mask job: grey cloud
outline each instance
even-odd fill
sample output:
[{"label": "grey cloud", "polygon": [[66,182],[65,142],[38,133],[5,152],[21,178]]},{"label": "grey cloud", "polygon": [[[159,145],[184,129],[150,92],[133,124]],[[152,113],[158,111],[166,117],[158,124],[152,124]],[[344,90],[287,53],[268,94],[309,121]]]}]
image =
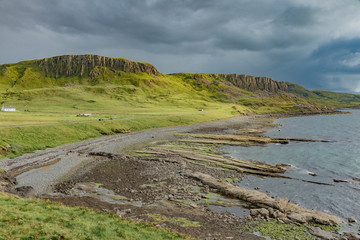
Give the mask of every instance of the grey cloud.
[{"label": "grey cloud", "polygon": [[277,24],[281,24],[286,26],[297,27],[308,27],[312,25],[316,20],[316,16],[317,12],[316,9],[308,7],[301,6],[299,7],[290,7],[285,10],[282,14],[275,19],[274,18],[274,23]]},{"label": "grey cloud", "polygon": [[[10,14],[1,14],[2,22],[12,27],[21,27],[28,28],[32,26],[40,26],[62,34],[87,34],[96,36],[106,34],[110,37],[126,39],[130,39],[130,43],[134,43],[134,39],[141,43],[149,44],[180,44],[186,42],[208,42],[212,39],[220,39],[221,44],[216,47],[221,47],[228,42],[230,47],[232,41],[236,41],[239,33],[246,32],[241,29],[228,29],[226,24],[237,19],[242,20],[249,18],[255,22],[258,17],[255,10],[255,15],[249,14],[256,9],[256,6],[245,1],[231,1],[227,3],[211,1],[197,1],[185,0],[181,1],[169,0],[152,1],[154,4],[147,4],[143,1],[108,1],[84,0],[72,1],[68,0],[58,1],[46,1],[42,0],[22,1],[14,0],[6,3],[3,9]],[[252,41],[251,35],[239,42],[245,44]],[[22,20],[13,21],[14,18]],[[263,44],[259,43],[255,48]],[[225,45],[224,49],[230,48]],[[225,31],[230,31],[229,35]],[[249,28],[255,27],[250,25]]]}]

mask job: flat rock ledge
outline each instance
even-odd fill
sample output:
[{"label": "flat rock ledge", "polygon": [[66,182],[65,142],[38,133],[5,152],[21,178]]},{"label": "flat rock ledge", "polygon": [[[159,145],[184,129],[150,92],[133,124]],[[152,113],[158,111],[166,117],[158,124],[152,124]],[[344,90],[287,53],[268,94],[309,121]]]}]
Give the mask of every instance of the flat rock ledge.
[{"label": "flat rock ledge", "polygon": [[198,172],[186,171],[184,175],[200,180],[204,184],[208,185],[210,187],[218,189],[222,194],[239,199],[246,202],[255,207],[256,208],[251,210],[251,215],[254,217],[261,217],[266,219],[271,218],[277,219],[281,222],[287,223],[291,222],[303,224],[312,222],[327,225],[340,225],[344,223],[340,218],[318,211],[306,209],[290,202],[287,198],[274,199],[264,193],[254,190],[250,190],[237,186],[235,186],[227,182],[219,180],[209,175]]}]

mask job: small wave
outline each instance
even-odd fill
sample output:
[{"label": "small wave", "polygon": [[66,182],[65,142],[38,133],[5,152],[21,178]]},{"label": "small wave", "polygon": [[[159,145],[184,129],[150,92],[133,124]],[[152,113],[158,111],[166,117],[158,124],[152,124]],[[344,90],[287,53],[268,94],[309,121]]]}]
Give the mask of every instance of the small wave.
[{"label": "small wave", "polygon": [[301,169],[301,168],[295,165],[291,164],[289,164],[292,169]]},{"label": "small wave", "polygon": [[348,186],[349,188],[357,191],[360,191],[360,189],[356,187],[350,186]]},{"label": "small wave", "polygon": [[291,169],[297,170],[297,172],[302,173],[307,175],[311,174],[315,174],[315,173],[307,169],[291,164],[290,163]]}]

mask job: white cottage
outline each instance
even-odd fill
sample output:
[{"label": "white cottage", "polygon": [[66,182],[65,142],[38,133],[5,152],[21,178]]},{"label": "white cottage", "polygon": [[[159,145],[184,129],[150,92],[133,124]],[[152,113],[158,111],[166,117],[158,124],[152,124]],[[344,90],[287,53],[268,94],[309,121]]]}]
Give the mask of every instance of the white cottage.
[{"label": "white cottage", "polygon": [[12,112],[16,111],[15,107],[9,106],[3,106],[1,109],[1,111],[12,111]]}]

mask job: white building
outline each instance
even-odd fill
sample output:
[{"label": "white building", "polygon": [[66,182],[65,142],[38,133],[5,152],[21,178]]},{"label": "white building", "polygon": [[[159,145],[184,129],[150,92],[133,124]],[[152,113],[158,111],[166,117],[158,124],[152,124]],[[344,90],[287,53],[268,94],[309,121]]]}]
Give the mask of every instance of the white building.
[{"label": "white building", "polygon": [[83,114],[78,114],[75,116],[80,117],[88,117],[93,115],[90,113],[81,113]]},{"label": "white building", "polygon": [[15,107],[9,106],[8,106],[3,106],[1,109],[1,111],[13,111],[11,112],[16,111]]}]

